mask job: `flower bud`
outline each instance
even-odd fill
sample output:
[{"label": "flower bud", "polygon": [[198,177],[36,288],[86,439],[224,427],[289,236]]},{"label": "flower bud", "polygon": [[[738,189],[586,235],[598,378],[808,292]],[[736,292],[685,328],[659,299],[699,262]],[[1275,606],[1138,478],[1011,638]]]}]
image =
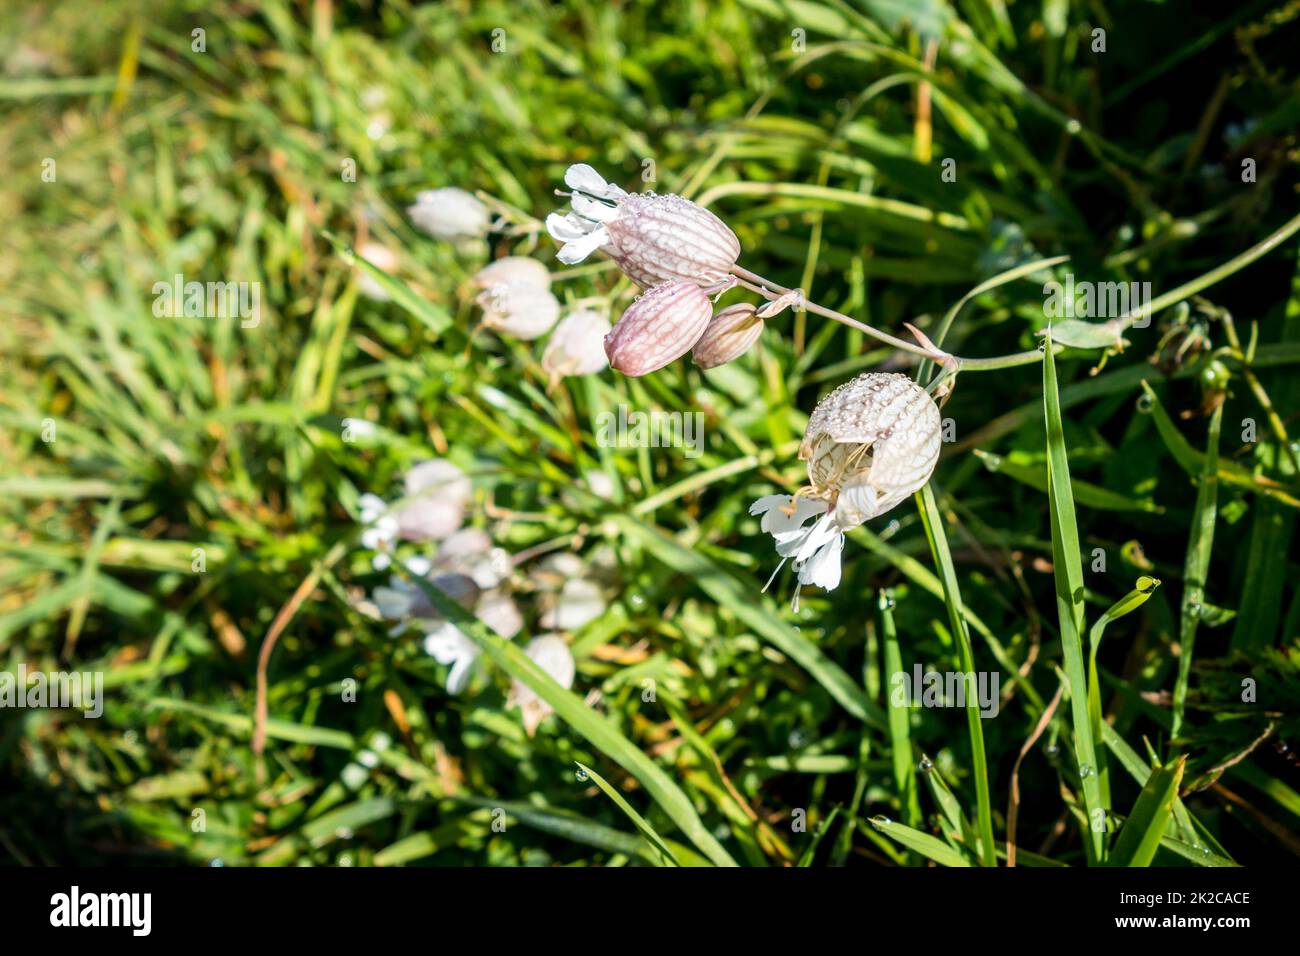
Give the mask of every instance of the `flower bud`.
[{"label": "flower bud", "polygon": [[755,305],[748,303],[740,303],[725,308],[714,315],[692,351],[692,358],[696,365],[703,369],[711,369],[731,361],[743,354],[757,341],[764,327],[763,319],[757,317]]},{"label": "flower bud", "polygon": [[453,239],[480,238],[489,232],[489,213],[483,203],[470,193],[456,187],[448,187],[420,192],[417,196],[415,204],[407,208],[407,213],[418,228],[436,238]]},{"label": "flower bud", "polygon": [[707,326],[712,313],[712,307],[708,297],[698,285],[682,280],[670,280],[652,288],[632,303],[603,342],[611,367],[629,376],[641,376],[665,366],[688,352],[696,343]]},{"label": "flower bud", "polygon": [[533,340],[546,333],[559,318],[560,304],[549,290],[550,274],[541,263],[526,257],[506,257],[481,270],[475,277],[475,282],[484,290],[475,298],[484,311],[484,324],[488,327],[523,340]]},{"label": "flower bud", "polygon": [[461,470],[449,461],[434,459],[416,465],[406,474],[405,484],[406,500],[394,513],[399,537],[409,541],[424,541],[441,540],[459,529],[464,519],[464,510],[472,495],[471,483]]},{"label": "flower bud", "polygon": [[928,392],[902,373],[866,373],[838,387],[818,404],[809,421],[798,457],[808,462],[808,473],[815,495],[828,501],[835,510],[837,522],[846,530],[889,510],[926,484],[937,463],[941,446],[942,421],[938,407]]},{"label": "flower bud", "polygon": [[523,618],[515,601],[503,590],[495,589],[484,592],[475,605],[474,615],[496,633],[507,639],[513,638],[524,626]]},{"label": "flower bud", "polygon": [[542,262],[527,256],[507,256],[490,263],[475,274],[473,281],[480,289],[489,290],[498,285],[523,288],[549,289],[551,282],[551,273]]},{"label": "flower bud", "polygon": [[611,331],[611,326],[607,318],[599,312],[584,309],[572,313],[561,320],[547,344],[542,359],[543,368],[555,377],[596,374],[609,366],[602,341]]},{"label": "flower bud", "polygon": [[735,233],[712,212],[684,198],[674,195],[632,194],[620,203],[620,216],[605,222],[612,244],[609,251],[624,273],[644,289],[671,279],[679,279],[705,286],[715,285],[723,280],[735,265],[740,252],[740,245]]}]

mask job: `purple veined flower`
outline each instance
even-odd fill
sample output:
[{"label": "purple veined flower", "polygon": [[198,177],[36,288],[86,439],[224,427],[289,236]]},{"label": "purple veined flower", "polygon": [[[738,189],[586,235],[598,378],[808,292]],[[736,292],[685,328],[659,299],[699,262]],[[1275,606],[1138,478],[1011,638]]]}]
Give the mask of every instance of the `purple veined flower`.
[{"label": "purple veined flower", "polygon": [[[383,271],[390,274],[396,271],[399,260],[396,251],[373,241],[367,241],[356,250],[357,255]],[[388,301],[392,298],[387,291],[359,262],[355,267],[357,287],[361,294],[375,301]]]},{"label": "purple veined flower", "polygon": [[494,286],[503,285],[524,288],[549,289],[551,284],[551,272],[541,261],[528,256],[507,256],[493,261],[478,271],[473,278],[474,284],[482,290],[491,290]]},{"label": "purple veined flower", "polygon": [[[865,373],[837,388],[819,402],[809,421],[798,457],[806,462],[810,484],[794,495],[771,495],[758,499],[750,508],[751,515],[762,515],[761,529],[772,536],[781,561],[776,571],[789,559],[798,574],[798,586],[813,585],[829,590],[840,584],[844,533],[888,511],[924,486],[934,471],[941,447],[942,419],[931,395],[905,375],[894,373]],[[798,587],[793,600],[797,609]]]},{"label": "purple veined flower", "polygon": [[445,459],[428,459],[411,467],[404,478],[405,490],[408,496],[435,492],[449,500],[464,504],[468,502],[472,496],[472,485],[469,479],[459,467]]},{"label": "purple veined flower", "polygon": [[486,207],[477,197],[455,186],[423,191],[417,195],[415,204],[407,208],[408,215],[417,228],[436,238],[453,240],[485,237],[490,230],[490,216]]},{"label": "purple veined flower", "polygon": [[393,510],[400,538],[410,541],[432,541],[446,538],[461,527],[466,507],[472,495],[471,482],[458,467],[444,459],[432,459],[414,466],[407,474],[405,480],[405,500]]},{"label": "purple veined flower", "polygon": [[522,615],[514,599],[504,589],[493,589],[483,592],[476,604],[474,613],[483,623],[500,636],[507,639],[513,638],[525,626]]},{"label": "purple veined flower", "polygon": [[482,290],[475,299],[484,312],[483,325],[522,340],[539,338],[553,327],[560,314],[560,303],[550,291],[550,273],[542,263],[529,257],[509,256],[491,263],[475,275],[474,282]]},{"label": "purple veined flower", "polygon": [[548,605],[541,617],[541,627],[562,630],[578,630],[604,614],[608,607],[601,586],[587,577],[568,579]]},{"label": "purple veined flower", "polygon": [[[419,585],[405,578],[393,575],[386,586],[376,587],[371,598],[384,620],[399,622],[390,632],[390,636],[399,636],[412,627],[427,631],[432,626],[440,626],[444,619]],[[460,574],[433,574],[431,566],[427,559],[415,558],[405,562],[409,572],[422,578],[466,609],[473,608],[480,595],[480,590],[468,576]]]},{"label": "purple veined flower", "polygon": [[542,611],[540,621],[542,627],[557,630],[578,630],[603,615],[608,608],[604,587],[598,577],[601,568],[594,565],[590,566],[574,553],[561,553],[548,556],[529,573],[529,580],[539,595],[539,605]]},{"label": "purple veined flower", "polygon": [[433,562],[435,568],[444,572],[458,572],[470,576],[479,587],[486,590],[496,588],[510,577],[513,567],[511,556],[505,549],[493,546],[491,539],[484,530],[476,528],[464,528],[443,539]]},{"label": "purple veined flower", "polygon": [[613,330],[610,323],[603,313],[590,309],[580,309],[563,317],[548,342],[542,358],[542,367],[555,378],[596,374],[608,367],[608,360],[604,346],[604,339]]},{"label": "purple veined flower", "polygon": [[671,280],[655,286],[634,301],[627,309],[604,341],[604,347],[611,367],[626,375],[634,377],[644,375],[664,367],[689,352],[704,332],[712,315],[712,305],[706,293],[696,284],[679,280]]},{"label": "purple veined flower", "polygon": [[[568,645],[558,634],[544,634],[533,639],[525,649],[526,655],[563,688],[568,689],[572,687],[576,674],[575,662]],[[514,680],[507,702],[508,707],[517,706],[521,708],[525,730],[531,737],[542,722],[554,709],[522,681]]]},{"label": "purple veined flower", "polygon": [[598,249],[606,252],[632,280],[645,289],[674,278],[709,287],[715,286],[727,279],[739,256],[740,245],[735,233],[712,212],[678,195],[632,194],[606,182],[590,165],[576,163],[566,170],[565,181],[569,187],[572,211],[564,215],[552,213],[545,222],[552,237],[563,244],[557,258],[569,266],[582,261]]},{"label": "purple veined flower", "polygon": [[740,303],[728,307],[714,314],[692,351],[692,359],[697,366],[706,370],[728,363],[748,351],[758,339],[764,328],[763,319],[756,317],[756,307],[749,303]]}]

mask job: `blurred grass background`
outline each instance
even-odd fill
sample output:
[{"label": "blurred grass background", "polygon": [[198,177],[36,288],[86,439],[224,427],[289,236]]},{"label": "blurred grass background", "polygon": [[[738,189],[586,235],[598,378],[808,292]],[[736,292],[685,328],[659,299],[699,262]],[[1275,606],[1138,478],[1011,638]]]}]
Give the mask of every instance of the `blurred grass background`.
[{"label": "blurred grass background", "polygon": [[[796,444],[816,398],[863,369],[904,367],[853,331],[785,312],[744,359],[705,375],[684,361],[639,381],[606,374],[548,387],[536,345],[478,332],[467,279],[489,259],[513,252],[554,264],[552,240],[535,232],[569,163],[585,162],[632,190],[652,161],[659,192],[691,190],[739,233],[745,266],[881,328],[933,327],[972,286],[1021,262],[1067,252],[1079,278],[1149,281],[1157,295],[1230,260],[1296,215],[1299,4],[916,2],[335,3],[30,3],[0,11],[0,211],[7,225],[0,261],[0,666],[105,671],[105,717],[90,722],[64,711],[0,711],[0,860],[19,863],[598,865],[656,861],[636,825],[596,781],[619,793],[685,862],[699,856],[643,781],[558,717],[530,737],[506,702],[507,674],[488,663],[461,697],[444,692],[445,669],[364,611],[364,596],[385,581],[356,543],[359,495],[390,495],[412,463],[447,456],[475,479],[474,523],[505,548],[614,556],[608,611],[572,634],[577,694],[676,785],[713,838],[741,863],[921,863],[939,851],[898,841],[876,817],[904,822],[969,860],[975,784],[963,717],[953,709],[914,710],[887,724],[889,648],[903,666],[958,667],[957,649],[919,513],[910,503],[851,536],[840,589],[804,594],[798,614],[758,592],[776,558],[745,508],[755,497],[799,484]],[[1129,334],[1123,354],[1069,353],[1057,359],[1091,619],[1149,574],[1165,582],[1137,612],[1111,625],[1097,660],[1106,715],[1137,774],[1111,769],[1115,828],[1129,812],[1152,756],[1187,755],[1182,798],[1155,862],[1293,861],[1300,852],[1300,599],[1294,538],[1296,421],[1300,301],[1294,241]],[[995,829],[1003,840],[1013,771],[1021,862],[1083,862],[1080,785],[1064,706],[1017,763],[1059,681],[1040,368],[963,375],[944,411],[957,425],[933,485],[968,609],[977,666],[1000,671],[1007,699],[984,727]],[[1170,700],[1186,625],[1185,578],[1209,411],[1223,406],[1215,544],[1207,553],[1187,724],[1171,741]],[[982,294],[962,311],[946,344],[964,356],[1032,349],[1045,323],[1040,281]],[[516,234],[455,246],[417,232],[402,211],[420,190],[444,185],[479,191],[515,208]],[[705,413],[705,452],[598,447],[593,422],[618,405]],[[153,285],[180,272],[188,279],[261,283],[262,321],[153,316]],[[330,237],[390,246],[418,309],[368,299]],[[308,588],[269,665],[270,742],[260,760],[250,748],[257,650],[274,619],[305,581]],[[618,314],[632,291],[597,263],[555,284],[562,300],[604,297]],[[514,581],[530,635],[542,629],[525,564]],[[344,418],[374,422],[374,434],[344,441]],[[614,486],[611,501],[582,492],[596,472]],[[1241,703],[1242,679],[1258,681],[1258,702]]]}]

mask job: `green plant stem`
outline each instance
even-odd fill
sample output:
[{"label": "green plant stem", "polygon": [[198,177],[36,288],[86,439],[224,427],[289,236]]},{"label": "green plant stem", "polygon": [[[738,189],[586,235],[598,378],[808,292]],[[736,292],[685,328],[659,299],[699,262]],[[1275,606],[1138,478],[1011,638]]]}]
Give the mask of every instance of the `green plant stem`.
[{"label": "green plant stem", "polygon": [[[944,355],[898,338],[829,308],[804,300],[802,306],[806,311],[829,318],[856,329],[877,340],[926,359],[936,360],[944,358]],[[789,294],[792,290],[782,286],[737,265],[732,268],[731,273],[746,287],[770,300],[774,300],[783,295]]]},{"label": "green plant stem", "polygon": [[[1192,296],[1234,274],[1271,251],[1300,230],[1300,213],[1254,246],[1210,271],[1159,296],[1146,305],[1129,311],[1110,322],[1118,335],[1135,324],[1139,318],[1151,316]],[[990,371],[1038,363],[1042,360],[1045,349],[1041,348],[995,357],[973,358],[954,356],[939,349],[928,349],[903,340],[853,319],[847,315],[806,300],[802,304],[805,310],[857,329],[881,342],[931,361],[945,361],[954,365],[957,371]],[[736,265],[731,271],[747,287],[771,300],[792,291]],[[1054,354],[1059,354],[1066,346],[1053,345]]]}]

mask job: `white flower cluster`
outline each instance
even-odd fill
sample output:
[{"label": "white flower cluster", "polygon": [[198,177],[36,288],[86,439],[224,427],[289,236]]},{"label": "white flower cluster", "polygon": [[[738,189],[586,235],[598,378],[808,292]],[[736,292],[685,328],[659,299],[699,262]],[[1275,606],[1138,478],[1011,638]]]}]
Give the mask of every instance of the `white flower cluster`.
[{"label": "white flower cluster", "polygon": [[739,357],[756,342],[763,328],[763,315],[750,305],[733,306],[714,315],[709,295],[727,289],[736,281],[732,274],[742,247],[734,232],[712,212],[678,195],[632,194],[607,181],[589,165],[576,163],[565,171],[572,211],[548,215],[546,223],[551,236],[563,245],[556,257],[565,264],[578,263],[599,250],[610,256],[622,271],[646,292],[631,305],[603,341],[610,366],[627,376],[641,376],[660,369],[693,350],[696,364],[707,370]]},{"label": "white flower cluster", "polygon": [[[361,498],[362,544],[376,552],[372,562],[378,571],[392,567],[399,540],[433,547],[429,552],[402,559],[406,572],[427,582],[468,610],[503,639],[512,639],[525,628],[525,619],[514,597],[516,585],[537,594],[539,626],[548,632],[533,638],[524,650],[565,689],[572,686],[576,666],[562,631],[575,631],[601,616],[607,608],[602,571],[590,569],[576,554],[555,554],[541,560],[525,580],[514,582],[514,560],[505,549],[495,546],[488,532],[476,527],[461,527],[473,492],[468,476],[448,460],[434,459],[415,466],[405,477],[405,497],[390,505],[371,493]],[[389,632],[395,637],[414,631],[422,634],[423,650],[447,669],[446,688],[455,695],[466,689],[480,656],[479,646],[436,609],[423,587],[405,576],[395,574],[370,595],[375,614],[395,624]],[[528,687],[515,681],[508,702],[520,708],[527,733],[532,734],[552,709]]]}]

